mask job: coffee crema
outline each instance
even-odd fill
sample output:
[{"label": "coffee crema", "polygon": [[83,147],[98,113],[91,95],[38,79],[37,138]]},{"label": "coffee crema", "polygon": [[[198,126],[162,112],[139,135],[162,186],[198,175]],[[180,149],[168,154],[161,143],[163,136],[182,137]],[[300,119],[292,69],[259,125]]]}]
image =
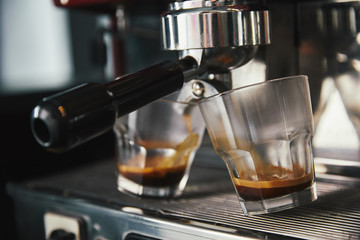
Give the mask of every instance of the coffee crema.
[{"label": "coffee crema", "polygon": [[[255,181],[241,178],[250,174],[248,173],[239,173],[240,178],[233,177],[233,181],[239,196],[246,201],[258,201],[264,199],[268,199],[282,196],[306,189],[312,185],[314,178],[313,173],[305,174],[305,170],[298,166],[294,167],[294,171],[280,167],[276,166],[271,166],[264,170],[259,168],[257,176],[259,180]],[[285,175],[282,177],[274,175],[268,174],[270,171],[275,173],[280,172]]]},{"label": "coffee crema", "polygon": [[130,166],[126,166],[119,164],[117,166],[120,174],[124,177],[138,184],[145,186],[157,187],[170,186],[178,184],[184,176],[186,169],[186,165],[183,165],[171,167],[147,167],[143,168]]},{"label": "coffee crema", "polygon": [[189,134],[182,142],[177,145],[169,142],[154,140],[138,140],[137,143],[148,151],[154,149],[172,149],[174,153],[166,156],[149,156],[139,155],[127,160],[125,164],[118,163],[117,165],[118,171],[122,176],[140,185],[146,186],[157,187],[172,186],[180,183],[186,171],[189,159],[194,150],[197,148],[199,141],[199,135],[193,132],[191,126],[191,117],[188,115],[184,115],[184,121]]}]

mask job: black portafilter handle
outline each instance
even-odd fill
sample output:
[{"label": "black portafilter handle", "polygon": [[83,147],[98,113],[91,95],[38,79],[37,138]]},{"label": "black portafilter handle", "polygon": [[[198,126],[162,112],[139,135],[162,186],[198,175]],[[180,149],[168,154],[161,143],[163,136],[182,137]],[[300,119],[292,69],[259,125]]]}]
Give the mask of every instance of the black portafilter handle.
[{"label": "black portafilter handle", "polygon": [[184,81],[197,71],[197,63],[192,57],[188,57],[181,60],[175,61],[166,61],[143,70],[136,73],[120,77],[113,81],[103,85],[94,83],[88,83],[54,95],[43,99],[33,110],[31,116],[31,126],[34,137],[40,145],[51,151],[60,152],[64,152],[100,135],[112,129],[117,118],[133,111],[149,103],[172,93],[182,88]]}]

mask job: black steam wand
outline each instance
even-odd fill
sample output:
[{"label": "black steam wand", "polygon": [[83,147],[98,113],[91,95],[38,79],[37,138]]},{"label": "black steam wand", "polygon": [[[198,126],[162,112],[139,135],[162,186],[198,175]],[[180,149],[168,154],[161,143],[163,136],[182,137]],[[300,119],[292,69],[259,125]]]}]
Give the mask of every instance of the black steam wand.
[{"label": "black steam wand", "polygon": [[39,144],[51,151],[60,152],[66,151],[100,135],[110,130],[113,126],[117,118],[133,111],[149,103],[172,93],[182,88],[184,82],[188,81],[197,76],[200,70],[195,59],[187,57],[177,61],[167,61],[153,66],[133,74],[126,75],[104,85],[93,83],[88,83],[54,95],[43,99],[33,110],[31,116],[31,126],[33,134]]}]

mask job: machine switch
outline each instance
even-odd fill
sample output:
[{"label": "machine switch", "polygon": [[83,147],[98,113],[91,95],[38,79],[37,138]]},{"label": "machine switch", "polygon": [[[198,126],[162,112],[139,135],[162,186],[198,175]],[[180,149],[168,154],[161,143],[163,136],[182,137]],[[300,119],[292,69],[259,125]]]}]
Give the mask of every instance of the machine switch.
[{"label": "machine switch", "polygon": [[84,225],[84,221],[80,217],[67,215],[53,212],[49,212],[44,215],[45,233],[46,240],[80,240],[84,239],[83,232]]}]

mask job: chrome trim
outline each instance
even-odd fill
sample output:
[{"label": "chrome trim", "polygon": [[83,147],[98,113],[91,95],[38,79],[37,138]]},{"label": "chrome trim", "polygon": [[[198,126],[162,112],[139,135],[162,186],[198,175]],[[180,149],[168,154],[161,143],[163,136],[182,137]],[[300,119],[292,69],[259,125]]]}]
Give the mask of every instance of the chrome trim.
[{"label": "chrome trim", "polygon": [[203,48],[228,47],[269,44],[270,43],[269,20],[269,14],[268,10],[256,8],[252,9],[249,5],[221,5],[217,2],[217,5],[211,5],[209,1],[188,1],[181,3],[176,2],[169,6],[169,10],[161,17],[162,23],[162,47],[167,50],[179,50]]}]

